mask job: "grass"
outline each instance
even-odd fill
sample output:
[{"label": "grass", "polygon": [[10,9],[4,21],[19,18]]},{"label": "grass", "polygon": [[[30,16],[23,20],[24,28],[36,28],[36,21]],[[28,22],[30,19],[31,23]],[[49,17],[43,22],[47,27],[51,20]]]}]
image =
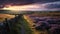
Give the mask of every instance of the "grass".
[{"label": "grass", "polygon": [[20,20],[19,20],[22,26],[23,24],[26,32],[25,34],[32,34],[32,31],[28,25],[28,22],[23,18],[25,17],[21,16]]},{"label": "grass", "polygon": [[[18,16],[16,21],[11,23],[13,23],[13,25],[11,25],[12,30],[12,34],[21,34],[21,26],[24,27],[25,33],[26,34],[32,34],[32,31],[28,25],[28,22],[24,19],[23,14],[22,16]],[[24,32],[23,31],[23,33],[24,33]]]}]

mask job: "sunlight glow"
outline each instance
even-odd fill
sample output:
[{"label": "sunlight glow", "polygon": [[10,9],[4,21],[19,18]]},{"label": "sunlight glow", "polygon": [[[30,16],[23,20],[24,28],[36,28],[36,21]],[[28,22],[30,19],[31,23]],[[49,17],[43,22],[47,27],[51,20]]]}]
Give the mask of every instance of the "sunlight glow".
[{"label": "sunlight glow", "polygon": [[10,10],[21,11],[30,10],[41,9],[45,7],[41,5],[42,6],[38,5],[24,5],[22,6],[12,6],[4,7],[3,10]]}]

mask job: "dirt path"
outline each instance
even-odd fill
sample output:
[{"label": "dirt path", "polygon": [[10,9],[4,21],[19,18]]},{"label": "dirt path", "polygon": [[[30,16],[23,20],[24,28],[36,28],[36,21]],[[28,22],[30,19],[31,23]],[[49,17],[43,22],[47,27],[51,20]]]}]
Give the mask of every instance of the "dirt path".
[{"label": "dirt path", "polygon": [[28,18],[30,17],[24,15],[24,17],[27,21],[29,23],[29,27],[30,27],[33,32],[33,34],[39,34],[39,32],[34,29],[31,28],[35,28],[31,26],[33,26],[33,25],[32,21]]}]

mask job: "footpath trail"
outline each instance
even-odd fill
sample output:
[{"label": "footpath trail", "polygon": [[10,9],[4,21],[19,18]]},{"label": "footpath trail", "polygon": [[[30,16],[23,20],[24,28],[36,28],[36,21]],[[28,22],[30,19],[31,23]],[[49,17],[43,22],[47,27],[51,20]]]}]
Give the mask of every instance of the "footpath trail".
[{"label": "footpath trail", "polygon": [[29,24],[29,26],[33,32],[33,34],[47,34],[47,32],[45,31],[37,31],[33,26],[34,24],[32,20],[26,15],[24,15],[24,17],[27,21]]},{"label": "footpath trail", "polygon": [[29,26],[33,32],[33,34],[39,34],[39,32],[34,29],[31,28],[35,28],[31,26],[33,26],[33,24],[29,17],[25,15],[24,16],[24,17],[27,21],[29,24]]}]

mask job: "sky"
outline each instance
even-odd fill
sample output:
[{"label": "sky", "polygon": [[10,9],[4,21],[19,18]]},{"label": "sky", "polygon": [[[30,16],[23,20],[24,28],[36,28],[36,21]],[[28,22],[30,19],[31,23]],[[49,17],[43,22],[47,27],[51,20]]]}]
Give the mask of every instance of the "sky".
[{"label": "sky", "polygon": [[[60,0],[0,0],[0,8],[4,8],[5,7],[5,5],[20,5],[17,7],[17,6],[14,6],[14,7],[13,6],[12,7],[9,7],[9,8],[14,8],[15,7],[17,9],[17,8],[21,10],[23,9],[23,10],[60,10]],[[20,8],[18,8],[18,7],[20,7]],[[8,9],[8,8],[7,8]]]},{"label": "sky", "polygon": [[[0,9],[7,10],[14,10],[27,11],[60,11],[60,0],[0,0]],[[3,17],[7,15],[2,15],[0,13],[0,19],[1,17],[2,16]],[[7,5],[8,5],[8,6],[7,7]],[[10,6],[11,5],[13,6]],[[1,10],[1,12],[2,12],[2,11]],[[9,15],[9,17],[10,17],[10,16]]]}]

